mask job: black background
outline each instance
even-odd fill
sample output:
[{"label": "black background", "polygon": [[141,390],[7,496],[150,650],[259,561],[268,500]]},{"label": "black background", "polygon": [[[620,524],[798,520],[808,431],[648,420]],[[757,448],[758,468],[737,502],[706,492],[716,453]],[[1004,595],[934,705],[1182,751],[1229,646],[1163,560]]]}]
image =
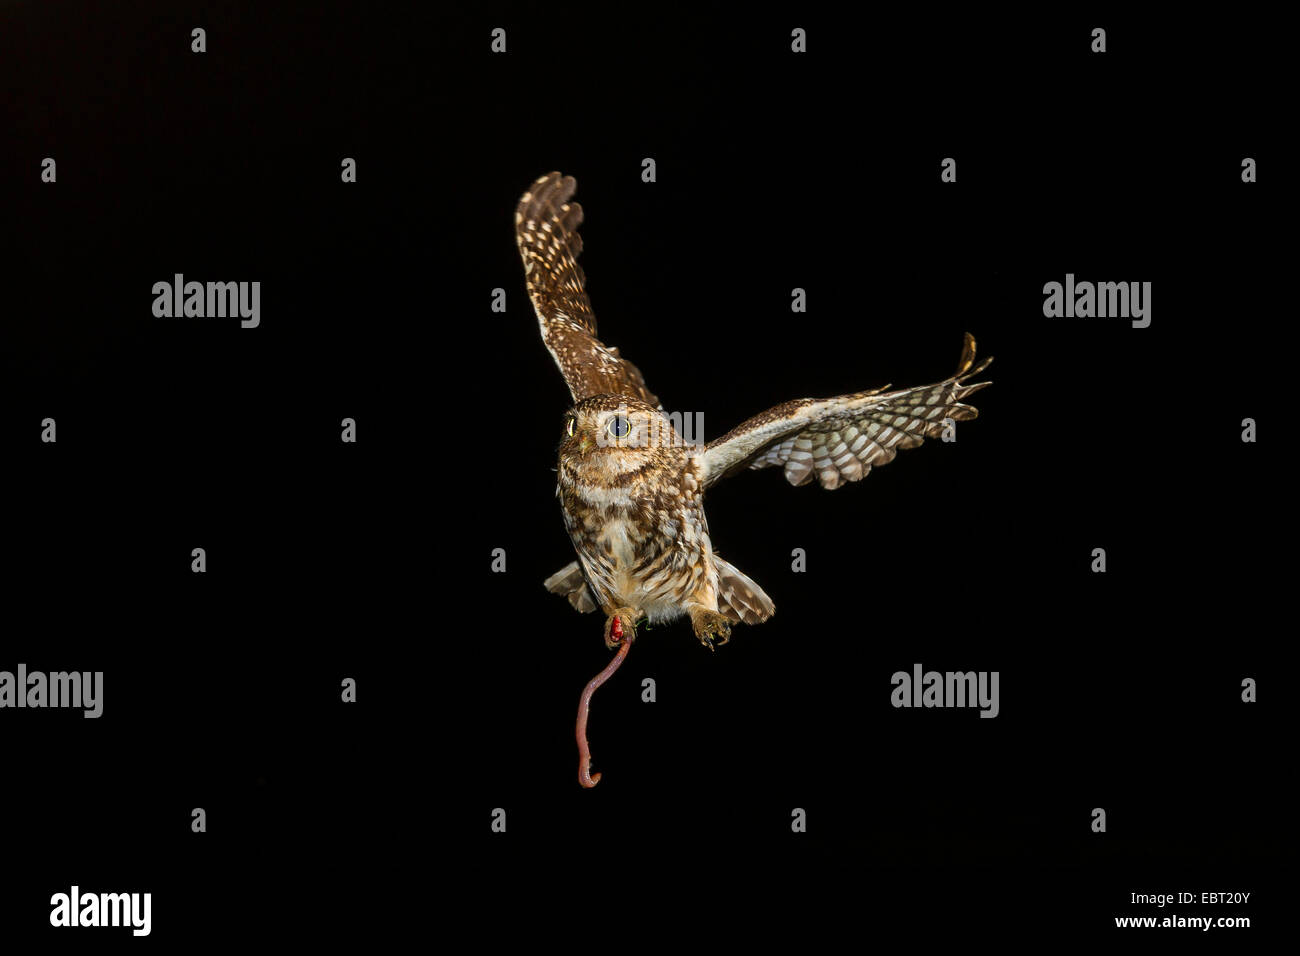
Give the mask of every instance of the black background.
[{"label": "black background", "polygon": [[[268,932],[375,941],[472,925],[486,942],[587,934],[607,913],[634,935],[700,921],[716,939],[757,931],[1012,935],[1027,924],[1064,936],[1114,930],[1113,916],[1167,913],[1129,904],[1130,892],[1250,890],[1251,904],[1182,914],[1249,915],[1264,933],[1281,857],[1280,717],[1287,673],[1276,661],[1282,473],[1268,463],[1284,346],[1275,141],[1281,117],[1268,24],[1256,20],[1145,23],[1099,11],[1045,18],[853,15],[797,8],[724,17],[673,8],[593,15],[545,6],[450,12],[342,4],[15,4],[3,7],[5,308],[0,343],[6,568],[0,669],[105,671],[105,714],[3,711],[4,932],[48,934],[49,895],[69,889],[153,892],[153,939],[190,942]],[[682,622],[648,630],[594,701],[590,734],[601,786],[579,789],[572,726],[580,689],[607,661],[598,615],[579,616],[540,582],[571,559],[551,474],[568,394],[537,334],[513,240],[513,204],[533,179],[554,168],[576,176],[585,213],[583,263],[604,339],[635,360],[668,409],[703,413],[708,438],[789,397],[935,382],[952,372],[966,330],[995,358],[976,421],[837,492],[789,487],[776,470],[740,475],[709,495],[714,546],[772,595],[779,613],[710,656]],[[1001,714],[892,709],[890,675],[920,662],[928,669],[1000,671]],[[189,279],[262,281],[262,322],[153,319],[151,286],[179,271]],[[1152,282],[1152,324],[1043,318],[1043,284],[1078,279]],[[78,943],[130,940],[125,930],[76,930]],[[788,52],[792,27],[808,29],[808,54]],[[1260,444],[1239,441],[1242,418],[1260,421]],[[1261,183],[1240,182],[1242,157],[1258,160]],[[1242,678],[1259,680],[1260,703],[1240,702]],[[494,26],[507,28],[508,54],[488,52]],[[58,444],[38,441],[43,417],[57,418]],[[338,441],[341,418],[358,420],[357,444]],[[792,288],[807,289],[808,314],[789,313]],[[338,701],[343,677],[358,679],[358,703]],[[1096,25],[1108,28],[1108,53],[1088,52]],[[358,183],[339,182],[342,157],[357,159]],[[190,573],[191,548],[207,549],[208,573]],[[39,182],[43,157],[57,159],[58,184]],[[208,833],[189,832],[194,806],[207,809]],[[938,181],[946,156],[958,159],[958,183]],[[206,28],[208,53],[190,52],[192,27]],[[1091,808],[1107,809],[1108,832],[1091,833]],[[1107,549],[1107,574],[1090,572],[1092,548]],[[808,833],[791,833],[792,808],[807,809]],[[806,549],[808,573],[791,573],[791,549]],[[507,810],[507,834],[489,831],[495,807]],[[506,549],[507,573],[491,574],[492,549]],[[656,159],[658,182],[641,182],[642,158]],[[656,679],[657,702],[640,701],[642,678]]]}]

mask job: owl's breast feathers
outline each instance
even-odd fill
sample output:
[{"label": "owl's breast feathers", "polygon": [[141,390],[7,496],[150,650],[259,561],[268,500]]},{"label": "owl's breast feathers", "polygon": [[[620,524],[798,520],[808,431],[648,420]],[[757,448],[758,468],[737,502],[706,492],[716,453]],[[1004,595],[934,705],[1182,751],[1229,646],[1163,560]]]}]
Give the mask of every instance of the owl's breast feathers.
[{"label": "owl's breast feathers", "polygon": [[653,466],[639,471],[634,481],[614,484],[569,463],[558,468],[558,489],[567,528],[594,594],[602,607],[639,606],[653,622],[683,615],[685,604],[708,576],[714,575],[711,544],[702,504],[700,463],[685,447],[661,449]]}]

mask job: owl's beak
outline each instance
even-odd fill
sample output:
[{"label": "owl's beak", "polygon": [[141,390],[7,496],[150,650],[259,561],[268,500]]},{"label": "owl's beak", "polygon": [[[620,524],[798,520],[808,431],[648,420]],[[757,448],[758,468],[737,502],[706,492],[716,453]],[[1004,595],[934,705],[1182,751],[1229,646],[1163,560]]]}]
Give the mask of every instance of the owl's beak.
[{"label": "owl's beak", "polygon": [[584,431],[580,434],[579,445],[580,453],[584,454],[592,447],[594,443],[588,432]]}]

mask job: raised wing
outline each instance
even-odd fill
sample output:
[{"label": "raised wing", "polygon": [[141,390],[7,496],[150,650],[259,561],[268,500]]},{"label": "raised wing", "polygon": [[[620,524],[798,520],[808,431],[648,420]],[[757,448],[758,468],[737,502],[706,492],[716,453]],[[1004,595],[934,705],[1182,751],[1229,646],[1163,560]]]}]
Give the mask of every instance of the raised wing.
[{"label": "raised wing", "polygon": [[515,214],[516,238],[523,262],[528,291],[538,318],[542,338],[560,370],[576,402],[596,394],[628,395],[659,407],[659,400],[647,389],[639,369],[619,355],[617,348],[605,346],[596,336],[596,323],[585,288],[585,276],[577,260],[583,247],[578,228],[584,219],[580,204],[569,201],[577,187],[574,178],[553,171],[535,181],[530,190],[522,195]]},{"label": "raised wing", "polygon": [[975,340],[968,332],[956,374],[940,383],[892,392],[876,389],[828,399],[802,399],[783,403],[752,418],[706,446],[702,454],[706,488],[739,470],[783,466],[786,479],[795,486],[806,484],[815,475],[823,488],[832,489],[847,481],[859,481],[875,466],[885,464],[894,459],[898,449],[919,446],[925,437],[941,436],[945,419],[961,421],[977,418],[978,411],[960,400],[991,383],[965,384],[966,380],[982,372],[993,361],[990,357],[974,368]]}]

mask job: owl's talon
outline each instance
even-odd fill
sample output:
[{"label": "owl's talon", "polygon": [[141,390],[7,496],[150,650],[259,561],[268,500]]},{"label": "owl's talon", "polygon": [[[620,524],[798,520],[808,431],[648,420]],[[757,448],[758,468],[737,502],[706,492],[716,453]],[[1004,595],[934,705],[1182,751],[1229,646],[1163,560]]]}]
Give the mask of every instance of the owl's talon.
[{"label": "owl's talon", "polygon": [[640,612],[632,608],[622,607],[611,612],[607,618],[604,635],[606,646],[611,650],[616,649],[626,642],[631,643],[636,637],[636,621],[640,616]]},{"label": "owl's talon", "polygon": [[731,631],[731,623],[718,612],[701,608],[697,605],[691,609],[690,613],[695,634],[702,644],[711,651],[715,650],[715,639],[720,646],[729,642]]}]

